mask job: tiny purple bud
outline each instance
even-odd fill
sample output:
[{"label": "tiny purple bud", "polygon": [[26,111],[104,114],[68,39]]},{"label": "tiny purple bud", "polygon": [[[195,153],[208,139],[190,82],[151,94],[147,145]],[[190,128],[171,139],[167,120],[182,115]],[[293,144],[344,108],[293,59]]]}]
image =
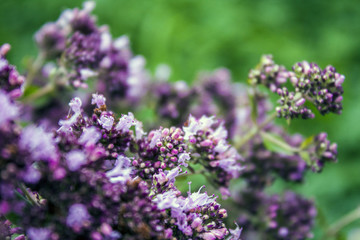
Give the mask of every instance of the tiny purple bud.
[{"label": "tiny purple bud", "polygon": [[203,147],[207,147],[211,145],[212,143],[212,141],[208,139],[207,139],[203,141],[199,144]]},{"label": "tiny purple bud", "polygon": [[341,86],[345,79],[345,78],[342,74],[340,77],[335,80],[335,86],[337,87]]},{"label": "tiny purple bud", "polygon": [[343,97],[342,96],[338,96],[335,100],[336,103],[340,103],[343,99]]},{"label": "tiny purple bud", "polygon": [[327,151],[323,153],[323,156],[327,158],[333,158],[333,154],[330,152]]},{"label": "tiny purple bud", "polygon": [[299,99],[296,103],[297,108],[298,107],[304,104],[305,103],[305,99],[303,98]]}]

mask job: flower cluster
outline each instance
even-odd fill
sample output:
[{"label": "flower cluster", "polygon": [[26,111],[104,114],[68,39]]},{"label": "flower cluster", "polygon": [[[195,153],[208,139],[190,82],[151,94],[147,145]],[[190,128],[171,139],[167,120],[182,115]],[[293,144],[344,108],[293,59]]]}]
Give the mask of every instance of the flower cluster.
[{"label": "flower cluster", "polygon": [[2,91],[4,91],[9,94],[10,99],[15,99],[19,97],[23,94],[23,85],[25,80],[24,76],[20,75],[14,66],[9,64],[6,58],[5,57],[7,53],[10,49],[10,45],[9,44],[5,44],[1,46],[0,47],[0,87]]},{"label": "flower cluster", "polygon": [[208,196],[206,192],[201,194],[201,187],[198,191],[193,193],[189,190],[187,197],[181,196],[181,192],[175,189],[159,194],[153,200],[157,205],[159,209],[168,210],[167,212],[170,222],[168,222],[173,228],[168,230],[169,236],[185,236],[194,239],[203,239],[208,240],[223,239],[229,232],[222,220],[227,217],[226,209],[220,208],[220,204],[216,203],[216,198],[213,196]]},{"label": "flower cluster", "polygon": [[[244,165],[244,169],[241,175],[247,183],[249,188],[256,189],[256,188],[261,189],[272,184],[275,179],[274,172],[283,179],[287,181],[296,182],[302,182],[307,168],[306,162],[298,155],[294,154],[290,155],[285,153],[273,152],[268,150],[260,136],[256,136],[251,143],[251,148],[248,149],[245,158]],[[285,134],[281,128],[272,127],[271,131],[280,133],[291,147],[299,147],[303,139],[298,135],[290,136]]]},{"label": "flower cluster", "polygon": [[227,136],[227,131],[221,122],[216,121],[213,117],[208,117],[204,116],[199,119],[197,119],[191,115],[183,129],[185,133],[184,138],[190,142],[190,152],[201,153],[198,155],[193,154],[193,157],[197,159],[193,160],[202,164],[206,170],[217,175],[217,179],[213,179],[218,185],[227,188],[230,180],[238,177],[241,169],[240,163],[241,157],[235,148],[229,145],[226,140]]},{"label": "flower cluster", "polygon": [[[157,99],[156,106],[157,114],[163,119],[168,120],[175,125],[181,125],[189,114],[199,118],[205,115],[209,116],[217,114],[224,116],[225,125],[227,129],[232,130],[234,127],[236,119],[236,110],[238,97],[236,92],[237,88],[231,81],[231,76],[229,70],[222,68],[217,69],[212,72],[201,72],[192,86],[188,86],[186,82],[182,81],[178,81],[173,83],[166,81],[170,72],[167,66],[160,65],[157,70],[155,77],[157,81],[152,85]],[[232,136],[233,131],[229,131],[229,136]]]},{"label": "flower cluster", "polygon": [[[266,194],[268,189],[278,177],[282,181],[300,183],[305,180],[305,172],[310,169],[320,173],[326,162],[337,162],[337,145],[328,141],[326,132],[306,138],[298,134],[289,135],[285,129],[274,122],[275,116],[290,119],[315,117],[306,102],[314,104],[321,114],[342,112],[343,77],[331,65],[322,70],[314,63],[303,62],[295,64],[292,71],[274,63],[271,55],[263,56],[259,65],[248,74],[251,88],[231,82],[230,70],[222,68],[200,74],[192,86],[183,81],[169,82],[170,68],[164,65],[159,66],[153,78],[145,68],[145,59],[141,56],[133,56],[127,36],[113,39],[107,26],[98,26],[92,12],[95,3],[86,1],[82,9],[65,10],[56,22],[45,24],[34,36],[41,52],[24,77],[4,58],[11,47],[5,43],[0,49],[0,239],[7,239],[17,234],[16,240],[39,240],[80,239],[103,240],[130,239],[170,239],[239,240],[243,228],[242,239],[257,239],[301,240],[311,237],[316,211],[313,202],[291,192],[275,195]],[[279,105],[274,108],[259,83],[280,96]],[[185,194],[188,177],[201,188],[197,192],[189,191]],[[236,229],[228,228],[236,218]],[[210,185],[205,193],[203,184]],[[222,199],[214,195],[220,192]]]},{"label": "flower cluster", "polygon": [[[261,192],[244,191],[240,195],[238,199],[239,204],[243,207],[247,206],[247,208],[240,216],[238,220],[244,227],[244,233],[245,239],[249,238],[261,238],[265,236],[269,239],[287,240],[298,239],[296,240],[311,238],[312,236],[311,229],[314,224],[314,218],[317,213],[313,202],[305,199],[298,195],[292,192],[285,192],[282,196],[276,195],[269,196]],[[255,223],[251,219],[255,217],[262,220],[262,221]]]},{"label": "flower cluster", "polygon": [[321,171],[323,168],[325,163],[328,162],[336,162],[337,160],[337,144],[335,143],[329,143],[331,142],[327,139],[327,135],[324,131],[314,137],[311,142],[306,148],[312,168],[315,171]]},{"label": "flower cluster", "polygon": [[[309,108],[304,105],[307,101],[312,103],[321,114],[324,115],[330,112],[340,114],[342,109],[343,91],[342,85],[344,81],[345,77],[337,72],[333,66],[329,65],[323,70],[315,63],[310,63],[306,61],[297,63],[292,67],[292,71],[288,71],[285,67],[275,64],[271,55],[264,55],[256,69],[250,71],[249,76],[249,81],[253,84],[262,84],[266,86],[273,92],[275,92],[281,97],[279,101],[280,106],[276,108],[279,117],[290,118],[314,118],[315,116]],[[285,85],[289,80],[295,90],[290,91]]]},{"label": "flower cluster", "polygon": [[250,84],[262,84],[266,86],[273,92],[274,92],[285,83],[286,83],[288,78],[292,79],[293,76],[291,72],[287,71],[285,67],[277,64],[273,61],[273,57],[270,55],[262,55],[260,62],[255,69],[250,70],[248,77]]},{"label": "flower cluster", "polygon": [[180,165],[187,166],[187,163],[190,159],[190,155],[186,150],[188,146],[184,141],[184,133],[180,128],[173,127],[169,128],[163,128],[156,130],[151,131],[145,139],[141,141],[138,141],[138,147],[139,147],[137,156],[131,164],[138,169],[141,177],[152,179],[153,174],[158,173],[165,169],[169,168],[172,169]]},{"label": "flower cluster", "polygon": [[60,63],[57,70],[58,80],[57,84],[61,84],[65,74],[65,82],[69,82],[75,88],[88,88],[88,79],[95,78],[99,79],[97,90],[102,92],[112,98],[125,99],[133,103],[137,102],[145,93],[144,89],[148,76],[144,69],[145,61],[143,57],[139,56],[134,57],[129,47],[129,41],[127,37],[123,36],[117,39],[113,39],[106,26],[97,26],[95,17],[90,14],[95,6],[93,2],[84,2],[83,9],[65,10],[56,22],[45,24],[36,34],[35,39],[41,51],[42,57],[49,60],[58,59]]}]

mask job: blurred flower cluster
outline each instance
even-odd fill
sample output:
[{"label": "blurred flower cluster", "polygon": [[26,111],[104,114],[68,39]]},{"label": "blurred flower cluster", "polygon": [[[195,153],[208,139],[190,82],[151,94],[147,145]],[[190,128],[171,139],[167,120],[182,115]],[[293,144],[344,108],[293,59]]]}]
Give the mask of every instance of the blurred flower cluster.
[{"label": "blurred flower cluster", "polygon": [[[290,135],[282,125],[275,124],[275,118],[312,118],[316,115],[308,104],[313,104],[320,114],[341,113],[344,76],[337,73],[334,67],[329,66],[322,70],[317,64],[305,62],[296,63],[291,71],[275,63],[270,55],[263,56],[259,65],[249,73],[249,87],[232,81],[230,72],[223,67],[211,72],[201,72],[191,86],[183,81],[170,82],[171,68],[161,64],[153,75],[145,67],[145,57],[133,55],[127,36],[113,38],[107,26],[98,26],[92,11],[95,6],[93,2],[85,2],[82,9],[65,10],[57,21],[45,24],[34,36],[39,49],[39,55],[28,70],[21,74],[5,59],[11,45],[3,44],[0,51],[0,239],[58,240],[69,239],[113,240],[118,239],[197,239],[213,240],[262,239],[299,240],[311,237],[314,220],[317,212],[313,201],[290,191],[270,195],[267,190],[277,178],[287,182],[303,183],[306,171],[321,172],[326,162],[337,162],[337,145],[328,141],[326,132],[305,138],[299,134]],[[187,190],[186,178],[199,175],[204,182],[195,182],[199,189],[191,191],[191,181]],[[279,106],[273,108],[269,100],[269,94],[279,95]]]}]

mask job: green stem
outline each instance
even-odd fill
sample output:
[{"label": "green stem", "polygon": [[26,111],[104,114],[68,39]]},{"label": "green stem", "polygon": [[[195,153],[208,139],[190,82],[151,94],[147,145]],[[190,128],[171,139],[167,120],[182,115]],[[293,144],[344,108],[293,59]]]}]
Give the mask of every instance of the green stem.
[{"label": "green stem", "polygon": [[38,73],[42,66],[44,61],[44,56],[41,54],[39,54],[36,58],[34,62],[32,63],[30,68],[26,77],[25,85],[25,89],[26,88],[31,85],[37,73]]},{"label": "green stem", "polygon": [[22,101],[25,103],[30,103],[37,99],[50,93],[54,91],[55,89],[55,85],[52,83],[50,83],[45,86],[32,94],[23,98]]},{"label": "green stem", "polygon": [[333,237],[337,235],[339,231],[345,227],[346,226],[355,221],[360,219],[360,206],[358,207],[347,214],[340,219],[329,227],[323,237],[324,240],[327,239],[329,239],[329,237]]},{"label": "green stem", "polygon": [[264,132],[260,132],[260,134],[263,138],[265,137],[273,143],[277,145],[285,150],[287,150],[291,152],[297,153],[301,151],[300,149],[296,148],[293,147],[289,145],[285,142],[281,141],[278,139],[274,137],[270,134],[268,134]]},{"label": "green stem", "polygon": [[237,149],[239,149],[248,142],[255,136],[265,127],[277,117],[277,113],[275,112],[274,112],[263,122],[258,126],[253,127],[239,142],[235,143],[236,150]]},{"label": "green stem", "polygon": [[18,184],[20,189],[21,189],[23,193],[30,202],[33,205],[40,206],[36,199],[34,198],[33,194],[29,192],[26,188],[26,186],[22,183],[20,183]]}]

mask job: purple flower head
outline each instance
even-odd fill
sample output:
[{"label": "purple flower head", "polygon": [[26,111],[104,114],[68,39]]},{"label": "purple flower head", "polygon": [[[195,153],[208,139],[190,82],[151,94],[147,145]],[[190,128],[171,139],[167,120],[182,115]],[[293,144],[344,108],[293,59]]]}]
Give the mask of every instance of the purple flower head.
[{"label": "purple flower head", "polygon": [[80,99],[81,98],[76,97],[74,98],[70,101],[69,105],[71,109],[74,113],[79,113],[81,112],[81,108],[82,102]]},{"label": "purple flower head", "polygon": [[94,93],[96,94],[92,94],[92,99],[91,104],[95,104],[98,105],[96,106],[100,108],[101,106],[105,105],[106,98],[101,94]]},{"label": "purple flower head", "polygon": [[128,114],[129,115],[122,115],[122,116],[119,120],[118,124],[116,125],[115,129],[122,132],[123,133],[125,133],[129,131],[131,126],[135,125],[135,121],[134,116],[130,111]]},{"label": "purple flower head", "polygon": [[136,56],[130,60],[129,65],[129,76],[127,80],[128,84],[128,88],[127,97],[131,100],[135,102],[139,100],[140,98],[146,94],[147,90],[147,86],[149,78],[148,74],[145,70],[145,64],[146,62],[144,57],[140,56]]},{"label": "purple flower head", "polygon": [[146,134],[143,129],[143,123],[139,121],[135,120],[135,130],[136,140],[139,140]]},{"label": "purple flower head", "polygon": [[201,190],[206,186],[202,186],[198,191],[190,194],[190,192],[187,194],[189,194],[185,201],[184,209],[189,210],[196,207],[201,206],[207,205],[211,203],[215,202],[216,198],[213,194],[213,196],[208,196],[206,192],[205,193],[201,193]]},{"label": "purple flower head", "polygon": [[41,173],[33,166],[28,167],[28,168],[24,174],[23,179],[25,182],[34,184],[38,182],[39,181],[41,177]]},{"label": "purple flower head", "polygon": [[179,164],[184,166],[185,167],[189,166],[188,165],[186,161],[189,161],[191,158],[189,153],[182,153],[180,154],[179,154],[178,158],[178,162]]},{"label": "purple flower head", "polygon": [[130,41],[128,37],[129,36],[124,35],[120,37],[118,37],[118,38],[114,40],[114,47],[118,50],[123,50],[129,48]]},{"label": "purple flower head", "polygon": [[161,131],[159,130],[155,130],[157,131],[151,131],[149,135],[148,136],[148,137],[150,141],[149,147],[152,148],[154,148],[156,143],[160,141],[161,137]]},{"label": "purple flower head", "polygon": [[182,169],[179,167],[177,167],[171,170],[166,172],[166,177],[168,181],[169,182],[175,183],[173,182],[175,182],[175,178],[183,174],[185,174],[188,172],[182,172]]},{"label": "purple flower head", "polygon": [[184,139],[189,139],[190,136],[194,136],[200,130],[206,131],[208,129],[215,123],[214,119],[215,117],[214,116],[208,117],[204,115],[200,119],[196,119],[196,118],[190,115],[188,120],[187,122],[187,126],[185,126],[184,125],[183,130],[185,133]]},{"label": "purple flower head", "polygon": [[6,59],[5,56],[10,49],[10,45],[9,44],[5,44],[0,47],[0,90],[5,92],[9,95],[10,99],[15,99],[19,97],[23,94],[23,85],[25,81],[25,80],[24,76],[20,75],[14,66],[10,65]]},{"label": "purple flower head", "polygon": [[13,120],[18,117],[19,113],[19,107],[12,103],[9,97],[5,92],[1,91],[0,92],[0,106],[1,104],[0,113],[0,127],[4,125],[10,121]]},{"label": "purple flower head", "polygon": [[76,232],[79,231],[89,223],[90,219],[91,218],[85,205],[77,203],[72,205],[71,206],[69,209],[68,215],[66,219],[66,224],[70,227]]},{"label": "purple flower head", "polygon": [[163,172],[161,170],[158,174],[154,174],[153,179],[154,184],[160,184],[160,186],[163,185],[168,182],[168,180],[167,175]]},{"label": "purple flower head", "polygon": [[219,141],[219,142],[214,149],[214,151],[218,153],[218,154],[222,154],[226,152],[230,147],[230,146],[226,141],[222,139],[222,140]]},{"label": "purple flower head", "polygon": [[115,167],[111,170],[107,172],[106,171],[106,175],[110,180],[111,182],[115,183],[119,183],[123,184],[127,182],[126,181],[131,179],[131,174],[133,169],[131,167],[131,160],[128,158],[121,155],[117,158],[117,159]]},{"label": "purple flower head", "polygon": [[153,200],[153,202],[157,204],[158,209],[162,210],[165,209],[174,208],[178,208],[180,207],[177,201],[178,199],[178,192],[173,190],[169,190],[164,193],[156,195],[156,196]]},{"label": "purple flower head", "polygon": [[50,59],[54,58],[59,57],[64,50],[65,50],[66,44],[66,33],[58,24],[54,23],[46,23],[35,35],[35,39],[38,46],[42,52],[42,53],[46,58]]},{"label": "purple flower head", "polygon": [[239,176],[240,172],[243,168],[238,162],[241,158],[241,157],[237,151],[234,147],[231,147],[230,149],[225,152],[218,155],[219,161],[219,167],[221,168],[234,178],[236,178]]},{"label": "purple flower head", "polygon": [[80,112],[73,114],[69,119],[63,120],[59,120],[60,129],[59,127],[58,131],[60,132],[72,133],[72,126],[77,122],[79,115],[80,117]]},{"label": "purple flower head", "polygon": [[37,161],[41,160],[45,161],[54,160],[58,160],[57,149],[53,138],[53,134],[46,132],[42,127],[38,127],[31,125],[25,128],[24,128],[20,136],[19,147],[23,150],[29,152],[33,161]]},{"label": "purple flower head", "polygon": [[212,134],[215,139],[222,140],[226,139],[228,135],[228,132],[224,126],[224,123],[222,122],[219,127],[215,130],[213,134]]},{"label": "purple flower head", "polygon": [[27,230],[27,237],[31,240],[46,240],[50,239],[51,232],[52,231],[46,228],[36,228],[32,227]]},{"label": "purple flower head", "polygon": [[74,150],[66,154],[66,162],[70,171],[75,171],[79,170],[81,166],[86,164],[87,162],[87,158],[85,154],[82,151],[78,150]]},{"label": "purple flower head", "polygon": [[231,235],[232,236],[228,239],[231,240],[240,240],[240,236],[242,231],[242,228],[239,228],[238,224],[235,221],[236,227],[234,230],[232,229],[229,230]]},{"label": "purple flower head", "polygon": [[309,155],[310,161],[311,166],[313,171],[320,172],[323,168],[326,162],[337,162],[337,156],[338,152],[337,149],[337,145],[336,143],[332,143],[327,139],[327,135],[324,131],[313,138],[311,145],[310,143],[306,150]]},{"label": "purple flower head", "polygon": [[100,119],[98,121],[101,126],[108,131],[110,131],[112,129],[114,122],[114,118],[112,116],[106,115],[101,115]]},{"label": "purple flower head", "polygon": [[85,128],[82,134],[79,139],[79,143],[84,145],[85,146],[92,146],[96,144],[101,138],[101,134],[96,127],[92,126],[92,127]]}]

